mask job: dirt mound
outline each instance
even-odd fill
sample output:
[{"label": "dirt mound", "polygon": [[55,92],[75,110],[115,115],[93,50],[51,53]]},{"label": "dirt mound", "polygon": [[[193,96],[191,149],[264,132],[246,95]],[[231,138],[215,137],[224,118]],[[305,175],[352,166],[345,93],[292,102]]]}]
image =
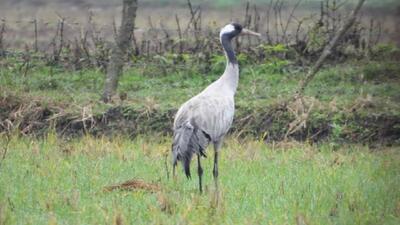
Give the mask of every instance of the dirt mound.
[{"label": "dirt mound", "polygon": [[135,190],[143,190],[151,192],[157,192],[161,190],[161,187],[157,184],[152,183],[148,183],[142,180],[138,179],[132,179],[134,180],[129,180],[125,182],[119,184],[115,184],[113,185],[104,187],[104,191],[124,190],[132,191]]}]

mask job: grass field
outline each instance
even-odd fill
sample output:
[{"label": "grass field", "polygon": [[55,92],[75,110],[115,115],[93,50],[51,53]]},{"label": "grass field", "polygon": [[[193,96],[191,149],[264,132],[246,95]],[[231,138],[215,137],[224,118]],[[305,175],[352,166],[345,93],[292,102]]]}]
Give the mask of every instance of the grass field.
[{"label": "grass field", "polygon": [[[166,178],[165,163],[165,155],[170,146],[169,137],[155,139],[138,138],[133,141],[123,137],[117,137],[113,139],[85,137],[68,141],[61,139],[50,133],[47,137],[40,140],[13,135],[8,146],[8,151],[0,166],[0,224],[203,224],[400,224],[400,149],[390,148],[376,151],[360,146],[344,146],[335,152],[326,144],[316,146],[294,143],[281,143],[275,146],[252,140],[241,142],[228,138],[222,150],[220,169],[220,192],[219,205],[215,204],[214,190],[211,173],[212,161],[211,157],[204,160],[206,192],[200,196],[197,189],[197,175],[187,181],[180,169],[176,183]],[[126,181],[131,179],[139,179],[159,186],[161,191],[151,192],[142,190],[128,191],[119,190],[109,192],[103,191],[105,186]],[[5,146],[5,137],[1,139],[1,146]]]},{"label": "grass field", "polygon": [[[203,161],[205,193],[199,194],[196,166],[192,164],[193,179],[187,181],[179,164],[177,180],[170,178],[171,163],[170,154],[173,117],[180,105],[216,80],[224,71],[226,60],[221,49],[205,38],[198,40],[209,44],[192,51],[190,38],[185,50],[177,52],[176,44],[169,49],[165,42],[155,42],[161,51],[142,45],[141,54],[128,54],[116,95],[107,104],[100,100],[105,80],[105,69],[109,55],[108,48],[96,41],[95,24],[91,24],[93,51],[86,51],[87,43],[70,37],[84,34],[83,24],[87,23],[90,3],[106,4],[112,1],[73,1],[78,5],[49,5],[43,0],[44,7],[30,8],[21,3],[14,7],[10,2],[0,12],[7,19],[2,22],[0,61],[0,224],[259,224],[400,224],[400,63],[400,52],[395,35],[397,17],[385,11],[394,0],[370,1],[363,20],[371,24],[370,17],[382,20],[382,41],[373,45],[374,29],[362,28],[369,32],[368,43],[341,43],[306,88],[302,101],[291,101],[300,82],[304,81],[327,34],[314,28],[311,21],[306,51],[296,49],[290,42],[264,43],[236,50],[240,68],[240,80],[235,100],[235,117],[222,149],[220,161],[220,190],[216,193],[212,177],[212,149]],[[157,35],[145,37],[152,29],[150,14],[157,29],[165,20],[173,41],[179,16],[183,30],[189,17],[186,0],[176,0],[184,5],[178,11],[165,0],[152,0],[141,6],[136,23],[138,37],[158,40]],[[215,31],[227,18],[242,21],[244,10],[231,6],[236,0],[217,0],[213,6],[204,8],[202,27]],[[101,25],[111,24],[121,7],[93,5],[95,22],[103,33],[108,31]],[[33,39],[32,18],[38,19],[38,52],[31,49]],[[66,15],[64,35],[58,31],[60,15]],[[130,189],[110,189],[127,181],[131,182]],[[311,14],[307,6],[300,9],[298,17]],[[156,2],[165,2],[166,7],[151,7]],[[374,12],[381,2],[386,8]],[[351,40],[362,41],[355,34]],[[186,43],[180,36],[176,43]],[[251,3],[267,3],[262,0],[255,0]],[[316,0],[304,1],[311,6]],[[56,37],[51,27],[58,28]],[[110,28],[108,38],[115,34]],[[265,5],[259,11],[265,14]],[[287,17],[290,8],[284,8]],[[277,27],[279,14],[275,13]],[[205,6],[214,1],[204,1]]]}]

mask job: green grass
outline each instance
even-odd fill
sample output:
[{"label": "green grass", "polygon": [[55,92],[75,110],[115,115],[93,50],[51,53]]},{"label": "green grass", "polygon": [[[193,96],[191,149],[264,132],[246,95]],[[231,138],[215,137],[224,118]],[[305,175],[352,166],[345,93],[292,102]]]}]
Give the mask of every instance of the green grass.
[{"label": "green grass", "polygon": [[[214,203],[214,191],[211,173],[212,156],[204,160],[206,192],[200,196],[197,190],[197,177],[194,173],[192,180],[186,180],[179,166],[177,182],[166,179],[164,155],[170,148],[170,137],[158,139],[138,138],[133,141],[122,137],[112,139],[87,137],[67,141],[50,134],[42,140],[13,136],[9,144],[8,152],[0,167],[0,224],[111,224],[121,219],[125,224],[178,224],[295,224],[297,220],[302,220],[307,224],[400,224],[400,150],[393,148],[378,150],[373,150],[360,146],[345,146],[334,152],[329,145],[312,146],[295,143],[282,143],[278,146],[266,145],[258,141],[250,140],[239,142],[228,138],[223,148],[220,163],[220,199],[217,207]],[[104,192],[102,187],[125,181],[131,179],[139,179],[161,185],[162,191],[158,193],[151,193],[144,191],[122,191]],[[1,138],[1,146],[5,146],[5,138]],[[192,164],[192,174],[196,167]]]},{"label": "green grass", "polygon": [[[399,92],[400,84],[400,66],[392,61],[387,62],[373,61],[350,61],[336,66],[329,66],[322,69],[306,90],[306,95],[313,97],[324,105],[329,104],[335,97],[335,102],[338,107],[344,109],[351,107],[356,101],[369,95],[372,102],[379,107],[365,109],[375,113],[399,114],[400,107],[397,103],[400,98]],[[5,90],[2,94],[11,92],[44,102],[60,104],[61,103],[77,106],[66,109],[80,113],[80,108],[96,101],[95,108],[101,114],[107,106],[99,101],[102,91],[105,73],[95,69],[87,69],[80,71],[67,71],[61,68],[44,66],[37,62],[31,63],[34,65],[25,76],[17,62],[10,61],[8,65],[0,69],[0,86]],[[126,104],[136,108],[145,108],[152,107],[162,109],[176,109],[185,101],[198,93],[221,75],[225,66],[223,56],[221,63],[215,63],[211,71],[207,73],[200,72],[196,65],[184,64],[176,66],[168,65],[164,68],[168,73],[163,76],[159,66],[151,64],[127,68],[120,80],[118,92],[125,92],[128,96]],[[236,99],[238,108],[268,107],[292,95],[300,80],[304,78],[307,68],[286,66],[286,62],[280,65],[278,59],[277,63],[263,63],[256,65],[247,65],[243,62]]]}]

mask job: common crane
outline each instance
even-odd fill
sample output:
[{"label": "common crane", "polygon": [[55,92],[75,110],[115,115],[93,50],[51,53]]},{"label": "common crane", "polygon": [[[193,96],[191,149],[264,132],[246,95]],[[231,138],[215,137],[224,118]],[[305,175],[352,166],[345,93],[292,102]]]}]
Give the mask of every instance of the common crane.
[{"label": "common crane", "polygon": [[234,96],[238,85],[239,75],[239,69],[238,62],[232,47],[231,40],[241,34],[260,36],[260,34],[244,28],[239,23],[230,23],[221,29],[219,37],[227,59],[226,69],[220,78],[211,84],[200,93],[190,99],[181,106],[175,117],[173,128],[174,133],[172,146],[173,168],[173,175],[175,178],[175,171],[178,161],[182,162],[183,168],[187,178],[191,178],[190,168],[190,164],[193,154],[197,154],[199,185],[200,194],[202,191],[202,180],[203,170],[201,166],[201,156],[205,156],[205,149],[211,141],[214,146],[214,162],[213,175],[216,189],[218,189],[218,155],[222,142],[223,138],[231,126],[234,115]]}]

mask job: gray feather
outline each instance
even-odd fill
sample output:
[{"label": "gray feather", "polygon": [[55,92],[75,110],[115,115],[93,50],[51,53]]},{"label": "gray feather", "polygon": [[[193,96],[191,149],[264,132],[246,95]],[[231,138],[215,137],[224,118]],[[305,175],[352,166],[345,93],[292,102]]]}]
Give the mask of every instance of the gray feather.
[{"label": "gray feather", "polygon": [[197,154],[206,157],[205,153],[205,149],[206,149],[210,141],[210,136],[202,130],[197,128],[195,123],[187,121],[187,122],[176,128],[174,132],[174,139],[172,147],[173,157],[173,165],[176,166],[177,162],[181,161],[186,175],[189,179],[191,177],[190,170],[190,164],[193,154]]}]

